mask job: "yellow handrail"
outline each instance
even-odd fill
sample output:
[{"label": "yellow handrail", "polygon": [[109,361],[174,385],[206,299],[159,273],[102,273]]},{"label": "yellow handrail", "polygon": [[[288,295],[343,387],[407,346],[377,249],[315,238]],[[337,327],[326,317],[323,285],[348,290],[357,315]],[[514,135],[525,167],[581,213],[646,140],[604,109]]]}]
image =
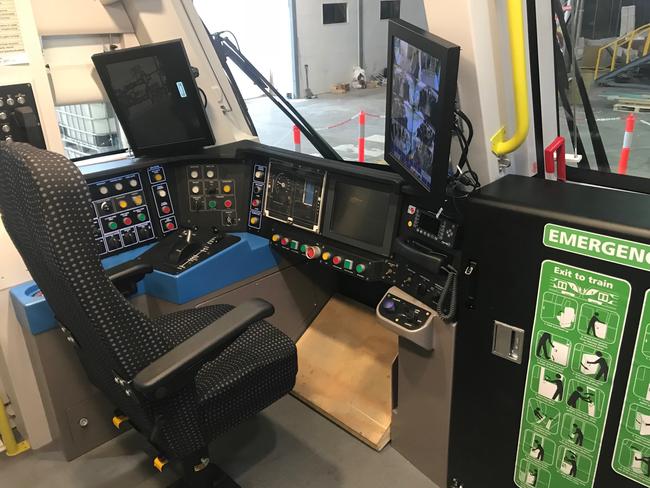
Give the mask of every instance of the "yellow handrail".
[{"label": "yellow handrail", "polygon": [[650,24],[646,24],[628,33],[601,47],[598,52],[595,69],[594,79],[597,79],[601,70],[600,66],[603,53],[609,48],[613,48],[612,58],[609,69],[610,74],[616,69],[617,54],[618,48],[627,44],[626,51],[626,64],[629,64],[631,60],[631,52],[634,41],[640,36],[645,35],[647,36],[643,51],[641,56],[646,56],[650,51]]},{"label": "yellow handrail", "polygon": [[6,448],[6,454],[9,456],[14,456],[30,449],[28,441],[17,442],[13,433],[2,399],[2,395],[0,395],[0,436]]},{"label": "yellow handrail", "polygon": [[491,140],[493,153],[499,157],[514,152],[523,144],[527,137],[529,129],[529,116],[527,71],[525,49],[526,44],[524,30],[524,18],[522,0],[507,0],[508,10],[508,24],[510,36],[510,50],[515,103],[516,123],[516,129],[512,137],[506,141],[506,126],[501,127]]}]

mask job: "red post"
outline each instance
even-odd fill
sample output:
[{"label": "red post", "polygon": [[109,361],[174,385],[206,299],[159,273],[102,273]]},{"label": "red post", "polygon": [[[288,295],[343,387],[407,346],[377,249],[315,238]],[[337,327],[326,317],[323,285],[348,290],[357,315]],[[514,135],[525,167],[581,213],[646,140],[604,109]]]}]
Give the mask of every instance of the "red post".
[{"label": "red post", "polygon": [[294,150],[297,152],[301,152],[301,132],[298,126],[294,125],[293,130]]},{"label": "red post", "polygon": [[365,134],[366,114],[363,110],[359,114],[359,141],[358,139],[359,147],[359,153],[358,162],[365,162]]},{"label": "red post", "polygon": [[623,146],[619,163],[618,173],[623,175],[627,174],[633,136],[635,128],[636,118],[632,112],[627,118]]}]

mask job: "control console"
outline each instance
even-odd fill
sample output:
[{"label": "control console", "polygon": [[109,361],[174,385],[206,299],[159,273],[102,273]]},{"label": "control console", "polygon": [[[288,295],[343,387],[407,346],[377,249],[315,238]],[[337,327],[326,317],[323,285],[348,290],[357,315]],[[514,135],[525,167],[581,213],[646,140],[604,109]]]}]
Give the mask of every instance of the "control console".
[{"label": "control console", "polygon": [[401,336],[406,338],[427,350],[434,350],[434,338],[433,321],[437,314],[433,309],[396,287],[392,287],[384,296],[376,308],[376,314],[383,326]]},{"label": "control console", "polygon": [[408,238],[415,237],[426,243],[432,244],[436,247],[440,247],[446,249],[453,249],[456,247],[459,231],[459,224],[450,219],[446,218],[441,212],[434,212],[412,205],[405,206],[405,213],[402,217],[402,225],[400,231],[400,235]]}]

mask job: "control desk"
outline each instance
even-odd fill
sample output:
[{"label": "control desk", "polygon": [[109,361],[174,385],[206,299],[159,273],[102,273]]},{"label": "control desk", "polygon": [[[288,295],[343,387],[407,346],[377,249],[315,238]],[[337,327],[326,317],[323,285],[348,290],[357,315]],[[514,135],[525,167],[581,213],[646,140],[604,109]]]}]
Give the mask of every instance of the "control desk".
[{"label": "control desk", "polygon": [[177,275],[239,241],[232,233],[248,232],[268,239],[270,246],[279,253],[302,258],[358,280],[394,286],[434,309],[445,289],[458,238],[459,226],[436,209],[427,208],[426,198],[408,193],[401,176],[377,166],[326,160],[247,142],[236,145],[229,158],[223,158],[210,151],[198,156],[151,160],[133,160],[86,172],[95,215],[95,235],[99,254],[105,256],[156,243],[141,256],[162,271]]}]

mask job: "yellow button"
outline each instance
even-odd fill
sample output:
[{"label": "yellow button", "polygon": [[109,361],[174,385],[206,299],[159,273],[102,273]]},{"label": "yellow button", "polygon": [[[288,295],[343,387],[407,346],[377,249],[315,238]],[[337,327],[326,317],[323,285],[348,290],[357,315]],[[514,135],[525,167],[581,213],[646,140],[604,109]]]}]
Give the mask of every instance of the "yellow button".
[{"label": "yellow button", "polygon": [[143,199],[142,196],[138,195],[132,197],[134,204],[139,206],[140,205],[143,203]]},{"label": "yellow button", "polygon": [[330,258],[332,253],[326,252],[321,255],[323,256],[321,256],[324,261],[328,261]]},{"label": "yellow button", "polygon": [[409,228],[413,227],[413,223],[412,221],[408,221],[407,224],[407,225]]},{"label": "yellow button", "polygon": [[230,193],[232,189],[230,185],[224,185],[223,188],[223,192],[226,193]]},{"label": "yellow button", "polygon": [[154,175],[154,180],[157,181],[161,181],[163,179],[162,174],[158,173]]},{"label": "yellow button", "polygon": [[274,242],[278,242],[280,240],[281,236],[277,234],[276,234],[272,236],[272,241]]},{"label": "yellow button", "polygon": [[253,225],[257,224],[259,219],[256,217],[251,217],[250,219],[250,223]]},{"label": "yellow button", "polygon": [[124,209],[125,208],[129,205],[128,204],[125,200],[120,200],[118,204],[120,208]]}]

